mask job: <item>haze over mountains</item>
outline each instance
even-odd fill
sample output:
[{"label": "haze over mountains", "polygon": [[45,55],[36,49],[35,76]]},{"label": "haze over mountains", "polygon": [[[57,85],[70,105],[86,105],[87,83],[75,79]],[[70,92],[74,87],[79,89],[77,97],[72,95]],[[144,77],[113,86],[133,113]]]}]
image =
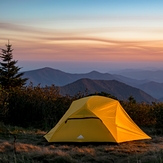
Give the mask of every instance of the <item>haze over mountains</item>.
[{"label": "haze over mountains", "polygon": [[[96,92],[100,92],[102,91],[114,95],[116,91],[116,87],[117,89],[122,91],[117,94],[116,95],[117,98],[121,96],[126,98],[127,96],[134,95],[137,89],[141,93],[134,96],[138,96],[135,99],[139,101],[143,100],[141,101],[153,101],[157,99],[162,101],[163,95],[163,72],[162,70],[156,71],[147,71],[143,70],[141,71],[129,70],[121,72],[115,72],[118,74],[102,73],[95,71],[94,71],[87,73],[83,73],[77,74],[68,73],[58,70],[46,67],[45,68],[34,70],[24,72],[24,77],[30,78],[29,79],[27,85],[31,82],[32,82],[35,87],[39,84],[42,86],[46,86],[45,85],[49,86],[53,84],[57,86],[60,86],[61,92],[65,94],[71,94],[72,95],[75,90],[82,91],[83,91],[82,87],[84,83],[85,84],[86,84],[87,90],[89,88],[90,93]],[[126,91],[127,92],[128,92],[126,96],[124,94],[125,90],[127,89],[126,85],[130,87],[130,91]],[[148,95],[142,95],[145,96],[151,96],[146,99],[143,99],[145,98],[139,95],[144,93]],[[68,85],[69,83],[69,88],[72,92],[68,92]],[[67,90],[67,93],[63,90],[63,89]],[[113,91],[110,90],[114,87]],[[100,84],[101,88],[99,86]],[[144,77],[143,75],[144,72]],[[84,80],[79,80],[82,79]],[[87,80],[90,79],[92,80]]]},{"label": "haze over mountains", "polygon": [[142,80],[146,79],[150,81],[154,81],[159,83],[163,83],[163,70],[142,70],[136,69],[138,70],[134,69],[125,69],[127,70],[118,71],[114,71],[115,74],[120,74],[120,75],[134,79]]}]

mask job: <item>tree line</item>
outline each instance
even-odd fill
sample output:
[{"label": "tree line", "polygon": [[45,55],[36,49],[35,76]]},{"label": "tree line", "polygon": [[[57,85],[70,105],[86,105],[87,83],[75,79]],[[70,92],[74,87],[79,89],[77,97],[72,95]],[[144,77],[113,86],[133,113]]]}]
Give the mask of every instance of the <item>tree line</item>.
[{"label": "tree line", "polygon": [[[13,52],[12,45],[8,42],[5,49],[1,49],[0,58],[1,58],[0,67],[0,121],[6,124],[15,125],[23,127],[30,127],[48,130],[54,126],[68,109],[72,102],[73,101],[82,97],[89,96],[84,94],[80,93],[74,96],[61,96],[59,93],[59,88],[54,85],[42,87],[39,85],[34,87],[31,82],[27,87],[26,84],[27,78],[23,78],[23,73],[18,72],[22,69],[15,65],[19,62],[13,59]],[[144,103],[137,103],[134,98],[130,96],[127,101],[120,101],[121,104],[126,111],[136,123],[140,126],[149,127],[153,127],[158,129],[162,128],[163,124],[163,103],[156,103],[154,102],[150,104]],[[118,99],[111,95],[103,92],[95,94],[108,97]]]}]

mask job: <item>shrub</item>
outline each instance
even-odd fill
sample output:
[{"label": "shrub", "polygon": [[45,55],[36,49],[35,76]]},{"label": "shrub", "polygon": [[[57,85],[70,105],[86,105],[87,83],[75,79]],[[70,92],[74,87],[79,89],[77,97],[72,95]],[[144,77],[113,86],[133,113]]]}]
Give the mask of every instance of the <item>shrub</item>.
[{"label": "shrub", "polygon": [[152,104],[141,103],[137,103],[123,102],[122,105],[126,111],[134,121],[134,122],[140,126],[154,126],[156,122],[155,117],[153,113],[153,108]]}]

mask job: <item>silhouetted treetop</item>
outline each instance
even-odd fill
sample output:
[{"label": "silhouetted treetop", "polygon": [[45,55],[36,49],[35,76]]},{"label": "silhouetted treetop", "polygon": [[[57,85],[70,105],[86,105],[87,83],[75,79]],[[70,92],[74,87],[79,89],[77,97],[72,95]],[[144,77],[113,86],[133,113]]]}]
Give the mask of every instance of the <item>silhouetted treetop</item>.
[{"label": "silhouetted treetop", "polygon": [[6,49],[1,49],[0,58],[1,58],[0,67],[0,83],[2,88],[7,89],[18,87],[21,87],[27,83],[25,82],[29,79],[25,78],[23,79],[22,77],[24,73],[19,73],[19,71],[21,68],[17,66],[16,65],[18,61],[14,60],[13,61],[13,56],[12,51],[13,53],[12,45],[11,45],[8,40],[8,44],[6,44]]}]

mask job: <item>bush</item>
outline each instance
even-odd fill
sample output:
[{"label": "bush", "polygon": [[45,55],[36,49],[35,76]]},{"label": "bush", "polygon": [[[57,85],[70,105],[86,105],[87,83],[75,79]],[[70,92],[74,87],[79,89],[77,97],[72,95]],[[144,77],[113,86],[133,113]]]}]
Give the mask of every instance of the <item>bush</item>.
[{"label": "bush", "polygon": [[153,109],[154,109],[152,104],[141,103],[137,103],[123,102],[122,105],[123,107],[133,120],[137,125],[142,126],[151,127],[155,125],[156,121],[153,111]]},{"label": "bush", "polygon": [[154,116],[155,122],[155,128],[157,132],[157,134],[160,133],[158,134],[163,134],[163,103],[153,103],[152,114]]},{"label": "bush", "polygon": [[[34,87],[31,83],[28,87],[24,87],[19,89],[14,89],[12,92],[8,93],[1,89],[0,92],[0,111],[1,121],[8,124],[15,125],[23,127],[31,127],[40,129],[47,130],[51,129],[60,119],[67,110],[73,101],[80,98],[85,96],[77,95],[72,97],[68,96],[61,96],[59,93],[59,88],[53,85],[49,87],[47,86],[43,88],[39,86]],[[129,101],[121,101],[121,104],[126,111],[138,126],[147,127],[154,127],[162,131],[163,121],[162,116],[163,118],[163,103],[154,103],[150,104],[144,103],[136,103],[136,101],[131,100]],[[107,95],[104,93],[102,94],[105,96]]]},{"label": "bush", "polygon": [[9,106],[9,108],[5,122],[12,125],[16,125],[24,127],[28,127],[32,126],[36,128],[38,128],[45,129],[50,128],[56,124],[61,117],[68,108],[71,102],[71,98],[65,98],[59,95],[59,91],[57,87],[54,86],[42,88],[40,86],[34,87],[31,85],[22,89],[18,89],[10,94],[10,96],[8,100]]}]

